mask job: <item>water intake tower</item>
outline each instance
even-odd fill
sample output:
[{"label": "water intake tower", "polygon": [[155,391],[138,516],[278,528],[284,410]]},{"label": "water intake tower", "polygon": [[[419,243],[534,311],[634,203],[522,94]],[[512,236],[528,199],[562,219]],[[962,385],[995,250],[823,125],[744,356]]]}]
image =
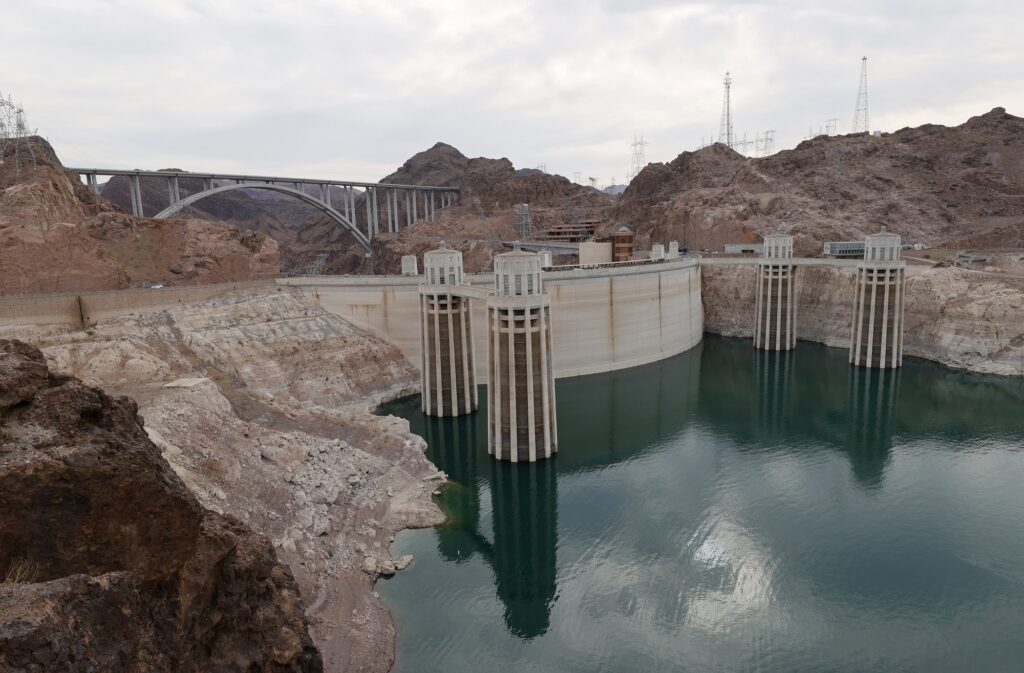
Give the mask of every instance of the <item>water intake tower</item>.
[{"label": "water intake tower", "polygon": [[533,462],[551,457],[557,450],[557,431],[551,322],[549,297],[542,289],[541,257],[536,254],[517,250],[494,256],[495,292],[487,300],[489,333],[488,390],[488,450],[496,459],[517,462]]},{"label": "water intake tower", "polygon": [[757,279],[754,345],[757,349],[780,351],[793,349],[796,344],[797,295],[795,286],[796,268],[792,262],[793,254],[793,236],[776,234],[765,236],[761,259],[757,262]]},{"label": "water intake tower", "polygon": [[420,286],[422,411],[430,416],[456,416],[471,413],[478,409],[478,400],[473,343],[473,333],[469,298],[458,294],[458,289],[464,282],[462,252],[443,248],[424,253],[424,267],[425,283]]},{"label": "water intake tower", "polygon": [[881,232],[866,236],[863,261],[858,264],[850,353],[850,361],[853,365],[874,368],[895,368],[901,366],[903,351],[903,327],[906,263],[900,259],[901,239],[899,235]]}]

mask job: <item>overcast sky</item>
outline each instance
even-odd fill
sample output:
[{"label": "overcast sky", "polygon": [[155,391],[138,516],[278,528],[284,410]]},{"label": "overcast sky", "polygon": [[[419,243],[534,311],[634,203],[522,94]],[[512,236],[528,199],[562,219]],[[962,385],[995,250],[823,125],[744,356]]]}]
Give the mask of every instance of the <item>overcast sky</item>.
[{"label": "overcast sky", "polygon": [[545,164],[549,172],[622,181],[629,167],[633,134],[645,134],[647,161],[666,161],[718,134],[724,72],[732,73],[734,127],[740,137],[775,128],[777,149],[791,147],[832,118],[847,132],[853,117],[862,55],[868,56],[871,128],[890,130],[926,123],[956,124],[999,105],[1024,115],[1023,2],[866,1],[677,3],[666,0],[504,0],[385,0],[350,2],[342,0],[14,0],[0,10],[0,90],[23,104],[31,124],[52,141],[65,164],[131,168],[176,168],[376,181],[437,140],[452,144],[469,156],[508,157],[520,168]]}]

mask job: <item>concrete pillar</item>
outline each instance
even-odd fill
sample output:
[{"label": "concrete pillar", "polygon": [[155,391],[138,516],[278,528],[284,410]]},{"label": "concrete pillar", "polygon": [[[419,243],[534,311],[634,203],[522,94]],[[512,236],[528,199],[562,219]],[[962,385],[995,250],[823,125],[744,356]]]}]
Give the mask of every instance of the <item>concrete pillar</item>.
[{"label": "concrete pillar", "polygon": [[203,178],[203,191],[210,191],[213,187],[213,178]]},{"label": "concrete pillar", "polygon": [[417,191],[413,189],[412,196],[412,221],[414,222],[418,219],[417,206]]},{"label": "concrete pillar", "polygon": [[679,245],[678,241],[670,241],[668,250],[667,257],[671,259],[679,257]]},{"label": "concrete pillar", "polygon": [[140,182],[139,175],[130,175],[130,192],[133,216],[142,217],[143,213]]},{"label": "concrete pillar", "polygon": [[95,194],[99,194],[100,192],[97,179],[97,176],[94,172],[85,174],[87,184],[89,189]]},{"label": "concrete pillar", "polygon": [[436,219],[435,198],[435,193],[432,191],[429,192],[430,206],[430,221],[435,223]]},{"label": "concrete pillar", "polygon": [[879,369],[896,368],[902,365],[903,345],[903,322],[906,279],[905,275],[906,263],[900,259],[901,236],[884,232],[866,236],[864,258],[858,265],[849,361],[853,365]]},{"label": "concrete pillar", "polygon": [[412,206],[410,197],[410,193],[407,189],[405,192],[405,200],[406,222],[406,226],[410,226],[414,220],[412,216]]},{"label": "concrete pillar", "polygon": [[796,268],[790,261],[793,256],[793,237],[785,235],[770,235],[765,237],[762,257],[757,264],[757,285],[755,299],[755,314],[754,345],[758,349],[779,351],[793,349],[796,344],[796,317],[797,313]]},{"label": "concrete pillar", "polygon": [[171,206],[181,201],[179,179],[176,175],[169,178],[169,200]]},{"label": "concrete pillar", "polygon": [[519,250],[495,256],[495,293],[488,301],[489,348],[488,421],[488,450],[496,459],[514,462],[533,462],[551,457],[557,450],[557,430],[552,339],[549,296],[542,291],[540,255]]},{"label": "concrete pillar", "polygon": [[653,244],[651,252],[651,260],[665,260],[665,250],[663,244]]},{"label": "concrete pillar", "polygon": [[365,198],[365,205],[367,220],[367,238],[372,239],[375,234],[375,223],[373,215],[373,203],[375,199],[372,187],[367,187],[364,194]]},{"label": "concrete pillar", "polygon": [[[459,288],[464,285],[462,252],[442,248],[424,253],[424,283],[420,286],[422,411],[430,416],[456,416],[471,413],[478,409],[476,386],[474,345],[472,341],[470,299],[459,295]],[[403,275],[406,268],[407,258],[403,256]],[[414,268],[416,256],[408,256]]]}]

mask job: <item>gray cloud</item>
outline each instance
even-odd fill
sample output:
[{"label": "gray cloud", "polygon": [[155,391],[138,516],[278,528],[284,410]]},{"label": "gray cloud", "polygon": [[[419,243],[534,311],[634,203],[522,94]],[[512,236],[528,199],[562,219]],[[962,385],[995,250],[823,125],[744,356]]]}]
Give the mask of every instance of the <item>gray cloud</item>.
[{"label": "gray cloud", "polygon": [[117,0],[47,0],[7,7],[0,90],[12,93],[68,163],[226,170],[376,179],[440,139],[471,155],[507,156],[520,167],[545,163],[550,171],[624,179],[634,133],[645,133],[649,160],[668,160],[718,133],[722,74],[732,72],[736,130],[742,135],[775,128],[778,147],[789,147],[833,117],[847,131],[852,119],[861,55],[869,56],[872,126],[888,130],[929,122],[955,124],[1000,104],[1019,114],[1024,107],[1024,85],[1016,27],[1024,20],[1024,9],[1014,2],[992,2],[983,7],[874,0],[810,5],[801,2],[539,1],[404,0],[390,3],[314,0],[293,2],[168,0],[142,3]]}]

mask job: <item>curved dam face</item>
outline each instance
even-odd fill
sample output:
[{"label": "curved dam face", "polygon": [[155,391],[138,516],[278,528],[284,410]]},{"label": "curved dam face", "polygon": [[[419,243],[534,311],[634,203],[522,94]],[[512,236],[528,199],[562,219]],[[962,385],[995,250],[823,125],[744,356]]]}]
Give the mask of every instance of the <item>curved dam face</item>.
[{"label": "curved dam face", "polygon": [[[699,258],[687,258],[665,262],[616,268],[562,270],[544,273],[543,281],[550,296],[555,376],[561,378],[610,371],[657,361],[691,349],[703,339],[703,315]],[[316,296],[324,309],[346,318],[397,345],[414,366],[420,364],[419,293],[420,276],[327,276],[280,279],[278,283],[299,287]],[[468,282],[480,291],[480,298],[471,300],[477,378],[480,383],[487,381],[487,319],[485,294],[493,289],[493,273],[466,275]]]}]

